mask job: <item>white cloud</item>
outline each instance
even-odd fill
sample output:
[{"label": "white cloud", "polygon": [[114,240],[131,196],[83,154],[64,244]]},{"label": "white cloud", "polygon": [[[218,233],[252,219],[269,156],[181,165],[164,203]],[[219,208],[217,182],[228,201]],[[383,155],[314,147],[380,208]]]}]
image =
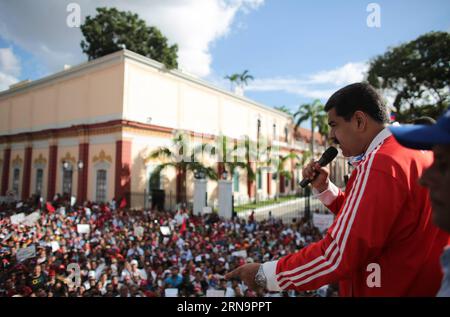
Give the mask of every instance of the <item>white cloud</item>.
[{"label": "white cloud", "polygon": [[4,90],[9,88],[9,86],[17,82],[19,78],[16,78],[20,75],[21,69],[20,60],[16,57],[12,49],[13,48],[0,48],[0,91]]},{"label": "white cloud", "polygon": [[19,59],[16,57],[12,49],[13,48],[0,48],[0,70],[6,73],[16,76],[18,76],[20,73],[21,68]]},{"label": "white cloud", "polygon": [[368,63],[348,63],[343,66],[332,70],[326,71],[322,71],[312,75],[308,81],[312,84],[322,84],[345,85],[351,83],[362,81],[364,79],[364,75],[368,69]]},{"label": "white cloud", "polygon": [[249,84],[246,90],[251,91],[282,91],[302,96],[307,98],[320,99],[328,99],[338,88],[355,82],[359,82],[363,80],[368,69],[368,64],[363,62],[358,62],[356,63],[348,63],[338,68],[331,70],[320,71],[316,73],[298,78],[288,77],[281,77],[257,79]]},{"label": "white cloud", "polygon": [[15,77],[4,73],[0,71],[0,91],[1,91],[9,89],[9,86],[18,82],[18,79]]},{"label": "white cloud", "polygon": [[45,0],[38,1],[28,0],[20,1],[2,1],[0,5],[0,36],[20,46],[34,55],[47,66],[50,72],[61,70],[64,64],[78,64],[86,59],[81,50],[80,45],[82,35],[79,28],[71,28],[66,25],[66,19],[69,14],[66,10],[68,3],[77,2],[81,6],[82,22],[87,15],[95,15],[95,8],[101,6],[116,7],[120,10],[131,11],[136,13],[150,25],[157,26],[168,38],[170,43],[177,43],[179,47],[179,66],[194,75],[204,77],[210,74],[212,58],[210,52],[210,47],[213,42],[228,35],[238,12],[248,13],[259,8],[265,0],[173,0],[169,1],[157,0],[136,0],[132,1],[114,0],[61,0],[57,1]]}]

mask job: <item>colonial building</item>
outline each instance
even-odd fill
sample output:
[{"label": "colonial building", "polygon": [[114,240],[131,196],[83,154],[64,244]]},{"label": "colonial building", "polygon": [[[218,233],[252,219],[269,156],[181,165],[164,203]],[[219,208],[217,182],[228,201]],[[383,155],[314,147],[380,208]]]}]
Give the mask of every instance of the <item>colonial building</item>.
[{"label": "colonial building", "polygon": [[[161,146],[170,146],[174,131],[182,130],[204,142],[211,142],[221,134],[235,140],[247,135],[253,141],[259,135],[278,146],[282,155],[294,152],[300,155],[307,149],[309,140],[295,137],[292,120],[289,115],[230,92],[217,88],[206,82],[177,70],[166,70],[162,64],[127,50],[122,50],[95,60],[70,68],[39,80],[19,83],[0,93],[0,196],[13,195],[18,199],[24,199],[36,193],[50,201],[56,193],[74,195],[79,200],[109,201],[115,196],[117,200],[125,196],[132,205],[138,206],[141,202],[136,194],[149,191],[151,171],[163,161],[148,158],[150,153]],[[294,161],[287,161],[285,168],[292,173],[292,179],[279,181],[273,178],[270,169],[258,167],[256,181],[250,181],[244,170],[236,170],[233,181],[236,202],[244,202],[256,195],[261,199],[273,196],[277,193],[284,194],[295,192],[300,172]],[[166,168],[157,184],[166,194],[166,204],[170,205],[181,197],[177,190],[179,182],[186,181],[188,199],[193,196],[193,174],[182,175],[173,169]],[[208,203],[213,204],[217,199],[217,181],[208,181]],[[322,139],[317,135],[317,152],[323,151]],[[220,164],[212,162],[217,170],[221,169]],[[344,172],[345,164],[337,169]]]}]

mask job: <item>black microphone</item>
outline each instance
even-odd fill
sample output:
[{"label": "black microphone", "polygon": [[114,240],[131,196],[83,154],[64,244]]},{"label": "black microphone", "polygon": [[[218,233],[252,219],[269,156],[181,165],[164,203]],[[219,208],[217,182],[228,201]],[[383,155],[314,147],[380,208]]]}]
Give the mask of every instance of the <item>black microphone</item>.
[{"label": "black microphone", "polygon": [[[338,151],[335,147],[331,146],[323,153],[321,157],[317,162],[322,167],[323,167],[327,165],[337,156],[338,152]],[[306,187],[311,181],[312,180],[308,179],[305,178],[299,183],[302,188]]]}]

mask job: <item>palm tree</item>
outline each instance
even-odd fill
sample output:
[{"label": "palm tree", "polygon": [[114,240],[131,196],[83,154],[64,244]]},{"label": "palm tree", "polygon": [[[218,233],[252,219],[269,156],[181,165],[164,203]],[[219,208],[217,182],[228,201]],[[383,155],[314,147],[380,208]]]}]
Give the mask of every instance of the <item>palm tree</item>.
[{"label": "palm tree", "polygon": [[[227,155],[228,151],[227,144],[227,137],[223,136],[221,141],[223,142],[221,144],[224,162],[223,160],[223,166],[224,170],[230,173],[231,179],[233,179],[237,168],[245,170],[247,174],[247,179],[248,183],[252,182],[256,179],[256,175],[254,170],[252,166],[250,158],[254,155],[253,150],[253,145],[247,137],[244,142],[245,154],[244,153],[245,161],[238,161],[237,153],[238,145],[236,144],[233,145],[231,150],[233,154],[230,160],[228,160]],[[255,197],[256,200],[256,194]]]},{"label": "palm tree", "polygon": [[[223,135],[222,140],[222,148],[224,159],[225,170],[230,173],[231,178],[233,178],[236,168],[240,168],[246,170],[249,179],[253,181],[255,178],[255,174],[249,161],[250,144],[247,139],[245,143],[246,155],[245,154],[246,162],[241,162],[237,160],[237,155],[233,155],[232,160],[228,162],[226,154],[228,150],[227,145],[227,137]],[[236,144],[234,144],[232,150],[235,154],[239,146]]]},{"label": "palm tree", "polygon": [[217,175],[214,169],[206,166],[197,160],[196,154],[205,149],[206,144],[202,144],[193,150],[189,157],[189,160],[173,160],[173,158],[180,155],[186,156],[189,150],[189,145],[182,134],[180,134],[172,138],[173,148],[177,149],[182,149],[183,153],[182,154],[178,151],[173,151],[172,148],[164,147],[160,147],[149,154],[148,159],[160,159],[166,162],[158,165],[154,170],[150,178],[151,183],[155,178],[159,178],[161,173],[165,168],[170,167],[175,168],[177,175],[181,175],[179,179],[177,176],[176,188],[177,194],[177,203],[186,203],[186,177],[188,171],[195,173],[196,172],[203,172],[206,177],[210,179],[217,180]]},{"label": "palm tree", "polygon": [[244,90],[244,86],[248,85],[248,81],[250,80],[254,80],[254,76],[250,75],[248,70],[246,70],[242,73],[236,73],[229,75],[225,76],[224,79],[226,79],[230,81],[230,88],[232,91],[234,85]]},{"label": "palm tree", "polygon": [[319,133],[322,137],[325,142],[325,147],[327,147],[328,143],[330,128],[328,124],[328,117],[325,111],[321,111],[323,112],[319,114],[317,118],[318,130]]},{"label": "palm tree", "polygon": [[241,88],[243,88],[248,84],[248,80],[254,80],[254,77],[248,73],[248,70],[246,70],[241,74],[239,76],[239,81]]},{"label": "palm tree", "polygon": [[314,157],[314,133],[317,126],[320,129],[324,129],[324,106],[319,100],[315,100],[313,103],[300,105],[298,111],[294,115],[294,120],[296,120],[295,130],[300,126],[302,122],[309,120],[311,121],[311,131],[310,150],[312,154],[312,157]]},{"label": "palm tree", "polygon": [[292,116],[292,114],[290,110],[291,109],[289,109],[284,105],[280,106],[275,106],[274,109],[281,111]]},{"label": "palm tree", "polygon": [[239,85],[240,75],[241,74],[235,73],[234,74],[225,76],[224,79],[226,79],[230,81],[230,90],[233,90],[233,86],[234,84]]},{"label": "palm tree", "polygon": [[[296,159],[299,161],[301,160],[299,156],[295,153],[292,152],[284,156],[280,155],[279,155],[277,160],[276,161],[271,159],[268,160],[268,166],[273,168],[275,171],[276,188],[279,189],[281,188],[281,178],[287,178],[289,181],[292,177],[291,172],[285,169],[284,165],[288,159]],[[275,195],[275,200],[279,199],[278,198],[278,194]],[[276,193],[278,192],[277,190]]]}]

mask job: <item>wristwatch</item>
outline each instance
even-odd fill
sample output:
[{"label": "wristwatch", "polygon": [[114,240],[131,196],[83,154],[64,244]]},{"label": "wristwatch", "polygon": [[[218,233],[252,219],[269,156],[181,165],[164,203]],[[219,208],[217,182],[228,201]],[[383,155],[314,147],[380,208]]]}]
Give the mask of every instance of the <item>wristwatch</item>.
[{"label": "wristwatch", "polygon": [[266,289],[267,283],[267,279],[264,272],[263,267],[263,265],[261,264],[255,276],[255,282],[257,286],[262,288],[265,289]]}]

